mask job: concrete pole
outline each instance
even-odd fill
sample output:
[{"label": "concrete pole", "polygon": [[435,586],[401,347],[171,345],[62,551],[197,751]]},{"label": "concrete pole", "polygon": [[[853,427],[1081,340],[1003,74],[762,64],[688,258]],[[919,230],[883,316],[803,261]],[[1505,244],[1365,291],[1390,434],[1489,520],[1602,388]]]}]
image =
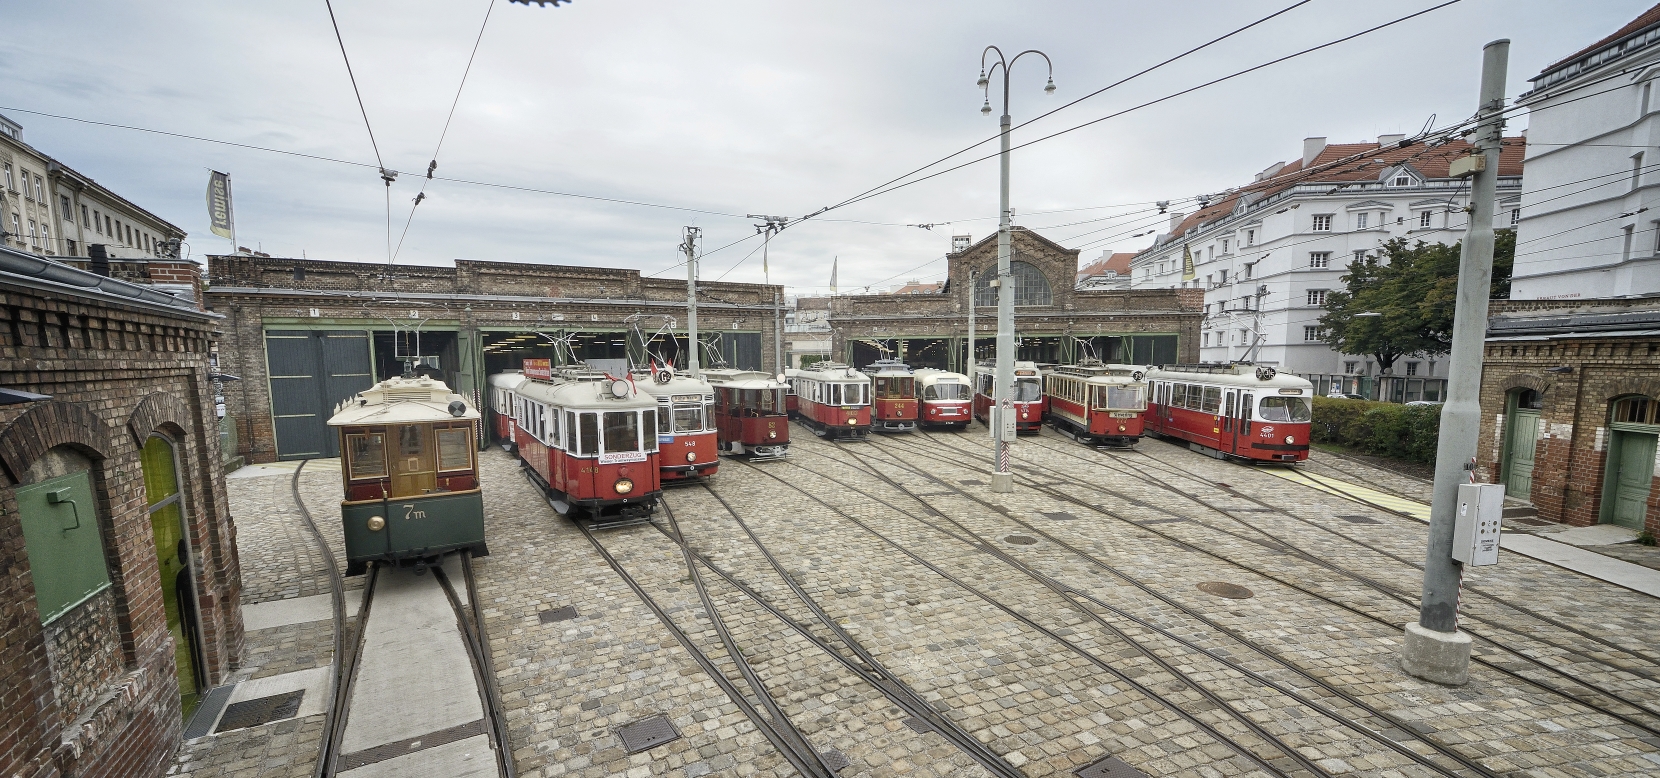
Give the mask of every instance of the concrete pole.
[{"label": "concrete pole", "polygon": [[1471,648],[1470,636],[1456,630],[1462,568],[1451,556],[1459,484],[1468,483],[1477,449],[1481,416],[1479,398],[1494,246],[1493,219],[1503,123],[1499,114],[1503,107],[1509,41],[1500,39],[1485,46],[1478,112],[1480,122],[1472,143],[1485,159],[1485,168],[1473,174],[1467,231],[1462,245],[1450,361],[1447,400],[1442,410],[1419,622],[1408,624],[1401,655],[1403,669],[1415,677],[1441,684],[1461,685],[1467,682]]},{"label": "concrete pole", "polygon": [[993,492],[1012,492],[1013,486],[1010,457],[1010,441],[1005,439],[1002,415],[1011,394],[1013,379],[1014,345],[1013,296],[1010,255],[1010,226],[1009,210],[1010,188],[1010,167],[1009,154],[1011,118],[1008,112],[1008,68],[1004,67],[1005,109],[1000,118],[1000,217],[997,278],[998,300],[998,322],[994,387],[994,408],[990,416],[993,425],[994,465],[991,484]]},{"label": "concrete pole", "polygon": [[688,226],[685,230],[686,238],[682,247],[686,254],[688,271],[687,292],[688,341],[689,356],[687,360],[687,369],[692,378],[696,379],[700,376],[697,319],[697,296],[696,287],[698,271],[695,244],[700,228]]},{"label": "concrete pole", "polygon": [[976,282],[977,274],[972,268],[969,272],[968,295],[968,355],[966,368],[963,372],[969,376],[972,385],[974,380],[975,356],[975,337],[976,333],[975,304]]}]

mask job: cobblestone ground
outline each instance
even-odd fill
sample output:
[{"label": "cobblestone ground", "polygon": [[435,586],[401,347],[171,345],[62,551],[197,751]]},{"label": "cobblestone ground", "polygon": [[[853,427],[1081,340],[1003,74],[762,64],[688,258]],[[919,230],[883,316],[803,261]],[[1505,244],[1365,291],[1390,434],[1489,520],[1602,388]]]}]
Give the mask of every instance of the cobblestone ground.
[{"label": "cobblestone ground", "polygon": [[[237,525],[238,551],[242,567],[244,605],[329,593],[329,580],[324,559],[293,500],[291,473],[275,473],[252,478],[234,478],[227,481],[231,512]],[[168,774],[207,778],[302,778],[313,774],[324,721],[322,714],[192,739],[183,743]],[[329,666],[333,657],[333,622],[322,620],[247,632],[241,665],[234,682]],[[336,461],[307,462],[300,479],[301,496],[338,558],[344,558],[338,506],[340,477]],[[362,578],[347,579],[347,597],[361,596]],[[355,627],[355,619],[347,619],[347,629]]]}]

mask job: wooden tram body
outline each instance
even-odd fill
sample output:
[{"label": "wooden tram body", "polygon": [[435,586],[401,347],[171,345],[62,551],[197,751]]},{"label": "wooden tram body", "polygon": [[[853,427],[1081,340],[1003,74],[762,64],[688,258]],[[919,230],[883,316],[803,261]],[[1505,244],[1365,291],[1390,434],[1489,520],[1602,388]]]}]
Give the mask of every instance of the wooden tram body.
[{"label": "wooden tram body", "polygon": [[789,417],[787,411],[787,399],[790,385],[785,381],[764,372],[722,368],[704,371],[703,375],[713,388],[715,395],[712,417],[718,433],[719,447],[722,453],[747,456],[753,460],[788,457],[789,439]]},{"label": "wooden tram body", "polygon": [[515,431],[519,457],[534,481],[547,492],[551,502],[563,515],[580,508],[596,520],[645,518],[655,509],[661,490],[656,398],[641,391],[632,380],[609,377],[595,371],[573,370],[554,374],[551,380],[529,379],[514,391],[518,398]]},{"label": "wooden tram body", "polygon": [[1077,365],[1058,366],[1045,374],[1048,422],[1059,431],[1087,443],[1113,445],[1134,445],[1143,434],[1144,414],[1147,407],[1147,392],[1143,367],[1128,365],[1109,365],[1096,362],[1088,362]]},{"label": "wooden tram body", "polygon": [[871,426],[875,432],[910,432],[916,429],[920,410],[914,372],[906,363],[893,359],[881,359],[862,369],[872,380]]},{"label": "wooden tram body", "polygon": [[[1011,397],[1017,433],[1031,433],[1041,431],[1045,409],[1042,374],[1034,361],[1015,361],[1014,366],[1015,385]],[[994,399],[995,365],[988,363],[982,363],[974,368],[975,392],[973,399],[973,413],[975,418],[989,425]]]},{"label": "wooden tram body", "polygon": [[426,563],[449,551],[469,548],[475,557],[487,555],[476,453],[480,413],[441,382],[428,378],[404,377],[385,380],[339,404],[329,422],[340,434],[343,488],[341,516],[349,576],[364,573],[369,562]]},{"label": "wooden tram body", "polygon": [[526,380],[526,376],[519,370],[511,370],[489,376],[488,382],[490,389],[487,421],[491,440],[501,444],[511,452],[513,444],[513,413],[514,390]]},{"label": "wooden tram body", "polygon": [[715,400],[714,388],[707,382],[665,368],[654,371],[635,371],[636,384],[641,391],[649,394],[658,402],[657,430],[661,479],[665,484],[713,476],[718,470],[718,441],[712,406]]},{"label": "wooden tram body", "polygon": [[915,371],[918,398],[920,405],[918,420],[920,425],[962,428],[966,428],[971,420],[973,391],[971,382],[967,375],[930,368],[923,368]]},{"label": "wooden tram body", "polygon": [[844,363],[818,362],[787,377],[798,397],[799,420],[818,436],[833,439],[867,439],[871,424],[870,392],[871,378]]},{"label": "wooden tram body", "polygon": [[1241,364],[1150,367],[1145,377],[1149,385],[1149,403],[1145,418],[1147,432],[1188,441],[1189,447],[1216,457],[1273,462],[1303,461],[1308,457],[1313,387],[1306,379],[1276,372],[1272,367]]}]

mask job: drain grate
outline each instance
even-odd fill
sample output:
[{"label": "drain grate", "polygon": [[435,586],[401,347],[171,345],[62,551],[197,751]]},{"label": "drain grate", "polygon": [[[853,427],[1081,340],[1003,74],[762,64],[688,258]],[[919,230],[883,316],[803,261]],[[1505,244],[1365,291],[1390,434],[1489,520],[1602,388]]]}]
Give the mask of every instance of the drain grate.
[{"label": "drain grate", "polygon": [[217,733],[263,725],[271,722],[294,717],[297,713],[304,695],[304,690],[291,692],[243,701],[229,705],[225,710],[215,731]]},{"label": "drain grate", "polygon": [[1004,538],[1004,542],[1017,545],[1035,545],[1038,541],[1032,537],[1021,535],[1011,535]]},{"label": "drain grate", "polygon": [[909,717],[902,722],[916,733],[923,733],[935,731],[935,728],[927,721],[919,717]]},{"label": "drain grate", "polygon": [[1220,597],[1232,599],[1245,599],[1254,597],[1254,593],[1249,589],[1240,585],[1224,582],[1208,581],[1196,585],[1199,590]]},{"label": "drain grate", "polygon": [[964,480],[960,480],[961,485],[977,486],[985,485],[983,481],[974,479],[968,479]]},{"label": "drain grate", "polygon": [[537,615],[541,624],[547,624],[576,618],[579,615],[574,606],[565,606],[559,608],[542,611]]},{"label": "drain grate", "polygon": [[1069,512],[1047,512],[1040,514],[1049,519],[1060,521],[1078,519],[1075,515]]},{"label": "drain grate", "polygon": [[841,752],[837,749],[833,748],[826,748],[819,753],[823,764],[833,772],[838,772],[847,767],[852,766],[850,760]]},{"label": "drain grate", "polygon": [[1125,762],[1115,757],[1110,757],[1080,769],[1073,774],[1081,778],[1146,778],[1146,774]]},{"label": "drain grate", "polygon": [[1379,524],[1377,520],[1368,516],[1360,515],[1338,515],[1336,518],[1352,523],[1359,524]]},{"label": "drain grate", "polygon": [[642,752],[658,745],[678,739],[680,735],[666,716],[658,715],[623,726],[617,730],[627,753],[632,754]]}]

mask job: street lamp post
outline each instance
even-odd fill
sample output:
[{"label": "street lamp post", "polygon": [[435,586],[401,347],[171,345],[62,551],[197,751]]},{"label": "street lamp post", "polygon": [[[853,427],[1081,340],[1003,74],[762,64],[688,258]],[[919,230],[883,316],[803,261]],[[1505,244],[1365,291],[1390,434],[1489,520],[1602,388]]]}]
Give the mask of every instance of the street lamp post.
[{"label": "street lamp post", "polygon": [[[1012,421],[1012,403],[1014,348],[1014,292],[1012,285],[1010,254],[1010,109],[1010,69],[1023,55],[1034,54],[1043,58],[1050,71],[1044,92],[1053,94],[1052,63],[1045,53],[1028,49],[1007,60],[997,46],[988,46],[982,53],[982,69],[977,85],[986,91],[982,114],[989,115],[992,109],[989,101],[990,77],[1001,67],[1003,90],[1003,110],[1000,119],[1000,204],[998,246],[998,267],[995,281],[998,291],[998,322],[993,402],[990,418],[994,443],[992,486],[993,492],[1011,492],[1013,487],[1009,448],[1014,432]],[[994,53],[995,59],[988,68],[988,55]],[[970,305],[974,302],[974,289],[970,288]]]}]

